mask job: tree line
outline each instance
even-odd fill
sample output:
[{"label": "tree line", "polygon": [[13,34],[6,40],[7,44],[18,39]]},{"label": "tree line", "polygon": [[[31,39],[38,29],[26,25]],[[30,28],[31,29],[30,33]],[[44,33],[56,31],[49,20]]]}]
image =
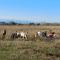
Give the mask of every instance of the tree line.
[{"label": "tree line", "polygon": [[25,23],[17,23],[13,21],[11,22],[0,22],[0,25],[39,25],[37,26],[42,25],[48,25],[46,26],[52,25],[57,26],[55,25],[60,26],[60,23],[32,23],[34,22],[30,23],[26,24],[28,23],[24,24]]}]

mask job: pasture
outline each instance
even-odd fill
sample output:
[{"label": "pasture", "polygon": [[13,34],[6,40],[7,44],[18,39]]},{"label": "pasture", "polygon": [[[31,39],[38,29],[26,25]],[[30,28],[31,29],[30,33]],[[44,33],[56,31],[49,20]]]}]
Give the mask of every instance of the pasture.
[{"label": "pasture", "polygon": [[[43,38],[36,38],[35,40],[34,35],[34,34],[39,31],[45,31],[49,32],[49,30],[53,30],[56,34],[58,36],[60,36],[60,26],[39,26],[25,25],[0,25],[0,56],[0,60],[60,60],[60,38],[58,39],[56,39],[51,41],[47,40],[46,42]],[[28,38],[30,39],[26,39],[28,40],[17,38],[19,39],[14,39],[14,40],[10,38],[12,32],[16,32],[14,31],[23,32],[21,31],[26,32],[30,32],[28,33],[32,36],[30,37]],[[4,29],[6,29],[7,33],[4,39],[1,38],[2,37],[2,33]]]}]

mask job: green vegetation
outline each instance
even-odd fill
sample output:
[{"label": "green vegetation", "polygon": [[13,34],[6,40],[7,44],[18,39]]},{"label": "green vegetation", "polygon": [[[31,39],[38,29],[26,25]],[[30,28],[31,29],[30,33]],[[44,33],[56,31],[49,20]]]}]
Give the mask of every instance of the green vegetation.
[{"label": "green vegetation", "polygon": [[56,41],[50,42],[41,41],[37,40],[38,41],[33,42],[35,41],[0,41],[0,60],[60,60],[60,41]]}]

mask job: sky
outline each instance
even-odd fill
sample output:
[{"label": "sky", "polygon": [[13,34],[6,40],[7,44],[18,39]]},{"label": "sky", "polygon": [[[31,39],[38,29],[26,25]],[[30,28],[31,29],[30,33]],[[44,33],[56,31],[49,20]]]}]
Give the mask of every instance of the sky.
[{"label": "sky", "polygon": [[23,23],[25,19],[25,21],[28,20],[26,21],[40,22],[60,22],[60,0],[0,0],[0,21],[1,21],[3,20],[8,21],[12,20],[17,22],[18,21],[23,20]]}]

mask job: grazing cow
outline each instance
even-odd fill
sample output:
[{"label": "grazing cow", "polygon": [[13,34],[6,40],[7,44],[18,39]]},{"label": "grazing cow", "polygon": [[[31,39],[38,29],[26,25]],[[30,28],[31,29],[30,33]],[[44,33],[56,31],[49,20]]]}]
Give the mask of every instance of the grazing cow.
[{"label": "grazing cow", "polygon": [[22,38],[26,38],[27,40],[27,33],[21,32],[20,33],[16,31],[17,32],[12,33],[11,38],[15,39],[16,38],[20,38],[18,37]]},{"label": "grazing cow", "polygon": [[36,32],[35,37],[39,36],[40,37],[41,36],[41,32],[39,31],[40,32]]},{"label": "grazing cow", "polygon": [[18,38],[17,33],[18,32],[15,32],[11,34],[11,38],[13,39]]},{"label": "grazing cow", "polygon": [[55,32],[51,32],[46,36],[50,38],[55,38],[56,36]]},{"label": "grazing cow", "polygon": [[18,38],[19,36],[20,38],[20,33],[19,32],[16,33]]},{"label": "grazing cow", "polygon": [[45,31],[43,32],[36,32],[38,33],[34,36],[37,37],[35,36],[43,37],[47,37],[47,32]]},{"label": "grazing cow", "polygon": [[42,32],[42,37],[47,37],[47,31],[43,31],[45,32]]},{"label": "grazing cow", "polygon": [[40,36],[41,36],[42,32],[37,32],[37,35]]},{"label": "grazing cow", "polygon": [[20,37],[22,38],[26,38],[27,40],[27,34],[23,32],[20,32]]},{"label": "grazing cow", "polygon": [[3,35],[6,35],[6,30],[4,30],[3,33]]}]

